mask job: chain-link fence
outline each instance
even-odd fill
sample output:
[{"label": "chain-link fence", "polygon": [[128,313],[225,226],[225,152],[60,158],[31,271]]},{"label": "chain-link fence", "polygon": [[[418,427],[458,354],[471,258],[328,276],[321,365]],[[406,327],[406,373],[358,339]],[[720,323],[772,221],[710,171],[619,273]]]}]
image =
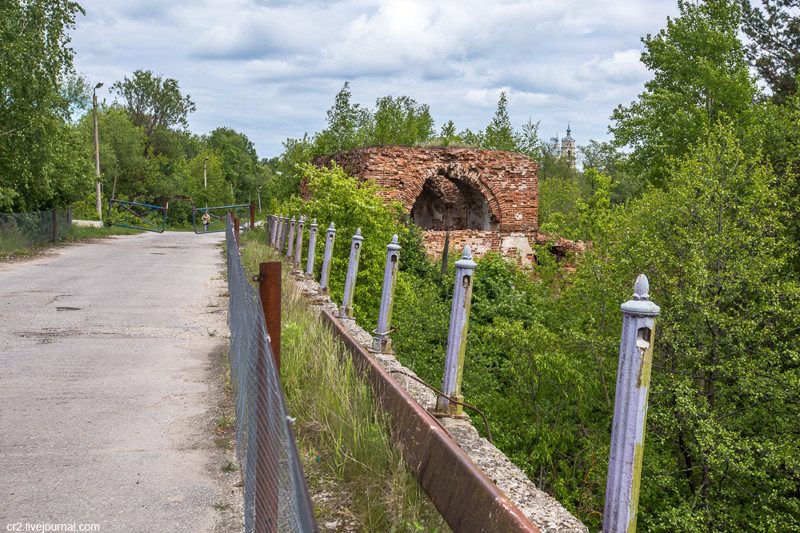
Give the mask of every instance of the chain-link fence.
[{"label": "chain-link fence", "polygon": [[9,252],[64,237],[69,231],[71,227],[71,210],[65,210],[53,209],[53,210],[25,213],[18,213],[0,214],[0,251]]},{"label": "chain-link fence", "polygon": [[230,217],[228,217],[226,234],[229,295],[229,322],[231,333],[229,358],[236,410],[237,456],[244,473],[245,489],[245,531],[250,532],[313,532],[316,528],[313,512],[284,399],[267,332],[259,294],[250,282],[253,278],[241,261]]}]

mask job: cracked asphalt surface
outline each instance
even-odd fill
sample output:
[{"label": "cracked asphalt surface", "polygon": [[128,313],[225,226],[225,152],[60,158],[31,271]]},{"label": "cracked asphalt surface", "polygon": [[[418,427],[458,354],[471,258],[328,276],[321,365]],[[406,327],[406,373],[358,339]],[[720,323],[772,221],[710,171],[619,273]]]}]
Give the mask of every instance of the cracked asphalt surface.
[{"label": "cracked asphalt surface", "polygon": [[214,419],[220,416],[219,400],[222,390],[216,361],[227,349],[225,282],[219,278],[224,265],[219,246],[225,234],[206,235],[178,232],[113,237],[89,244],[58,248],[38,259],[0,266],[0,531],[25,530],[28,524],[98,524],[96,531],[186,532],[242,529],[223,515],[239,472],[227,478],[219,469],[233,453],[215,446]]}]

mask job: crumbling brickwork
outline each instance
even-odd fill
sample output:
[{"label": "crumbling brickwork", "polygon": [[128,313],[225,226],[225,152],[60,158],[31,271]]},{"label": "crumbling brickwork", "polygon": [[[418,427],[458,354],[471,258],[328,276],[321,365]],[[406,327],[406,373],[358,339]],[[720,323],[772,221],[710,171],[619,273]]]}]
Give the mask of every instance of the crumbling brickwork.
[{"label": "crumbling brickwork", "polygon": [[475,149],[383,146],[363,148],[315,159],[311,162],[318,166],[330,166],[333,161],[353,176],[374,181],[385,190],[381,194],[388,200],[398,201],[403,204],[415,223],[424,229],[426,250],[430,256],[440,256],[444,245],[446,232],[450,231],[450,248],[459,254],[468,243],[474,257],[481,257],[491,250],[525,264],[535,263],[535,248],[549,242],[551,251],[561,258],[570,258],[583,251],[583,244],[549,237],[538,232],[538,164],[522,154]]},{"label": "crumbling brickwork", "polygon": [[513,232],[536,232],[538,228],[537,218],[538,200],[538,165],[526,156],[515,153],[463,148],[429,148],[385,146],[363,148],[316,159],[312,162],[318,166],[328,166],[334,161],[354,176],[364,179],[371,179],[387,190],[384,194],[386,198],[401,202],[417,224],[427,230],[471,230]]}]

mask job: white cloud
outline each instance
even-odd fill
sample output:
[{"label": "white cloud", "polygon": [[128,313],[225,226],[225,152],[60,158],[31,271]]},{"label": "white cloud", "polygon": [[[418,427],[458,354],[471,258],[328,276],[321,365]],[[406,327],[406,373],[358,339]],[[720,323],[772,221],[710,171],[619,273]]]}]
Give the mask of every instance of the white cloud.
[{"label": "white cloud", "polygon": [[648,73],[639,62],[642,35],[657,32],[677,10],[674,0],[576,0],[566,3],[519,0],[346,0],[338,1],[264,0],[208,0],[204,2],[149,0],[82,0],[87,16],[78,20],[73,36],[77,70],[108,85],[139,68],[177,79],[198,104],[198,110],[189,118],[194,132],[202,134],[222,125],[247,133],[263,157],[278,155],[284,138],[323,129],[326,111],[345,80],[350,80],[354,100],[371,107],[379,96],[405,94],[429,106],[438,124],[453,119],[458,129],[482,130],[491,119],[501,90],[506,90],[512,122],[521,126],[529,117],[542,122],[542,131],[563,130],[570,117],[579,143],[604,136],[611,109],[634,99]]}]

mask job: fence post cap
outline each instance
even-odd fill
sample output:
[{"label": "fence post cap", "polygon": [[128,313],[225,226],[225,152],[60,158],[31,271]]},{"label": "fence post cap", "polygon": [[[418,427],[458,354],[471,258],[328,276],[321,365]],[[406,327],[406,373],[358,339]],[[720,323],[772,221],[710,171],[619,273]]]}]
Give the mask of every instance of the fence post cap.
[{"label": "fence post cap", "polygon": [[660,307],[649,300],[649,282],[647,278],[644,274],[640,274],[637,278],[635,284],[632,299],[622,304],[621,309],[624,313],[635,316],[648,317],[656,317],[660,312]]},{"label": "fence post cap", "polygon": [[315,217],[312,222],[311,226],[317,226],[317,220]]},{"label": "fence post cap", "polygon": [[471,249],[469,245],[466,245],[463,252],[461,259],[455,262],[455,266],[458,268],[470,269],[474,269],[476,267],[476,263],[472,259]]},{"label": "fence post cap", "polygon": [[398,243],[398,235],[394,234],[391,241],[387,246],[387,250],[392,251],[396,251],[401,249],[401,247]]},{"label": "fence post cap", "polygon": [[361,234],[361,228],[358,228],[356,234],[351,238],[355,241],[359,241],[360,242],[364,240],[364,238]]}]

